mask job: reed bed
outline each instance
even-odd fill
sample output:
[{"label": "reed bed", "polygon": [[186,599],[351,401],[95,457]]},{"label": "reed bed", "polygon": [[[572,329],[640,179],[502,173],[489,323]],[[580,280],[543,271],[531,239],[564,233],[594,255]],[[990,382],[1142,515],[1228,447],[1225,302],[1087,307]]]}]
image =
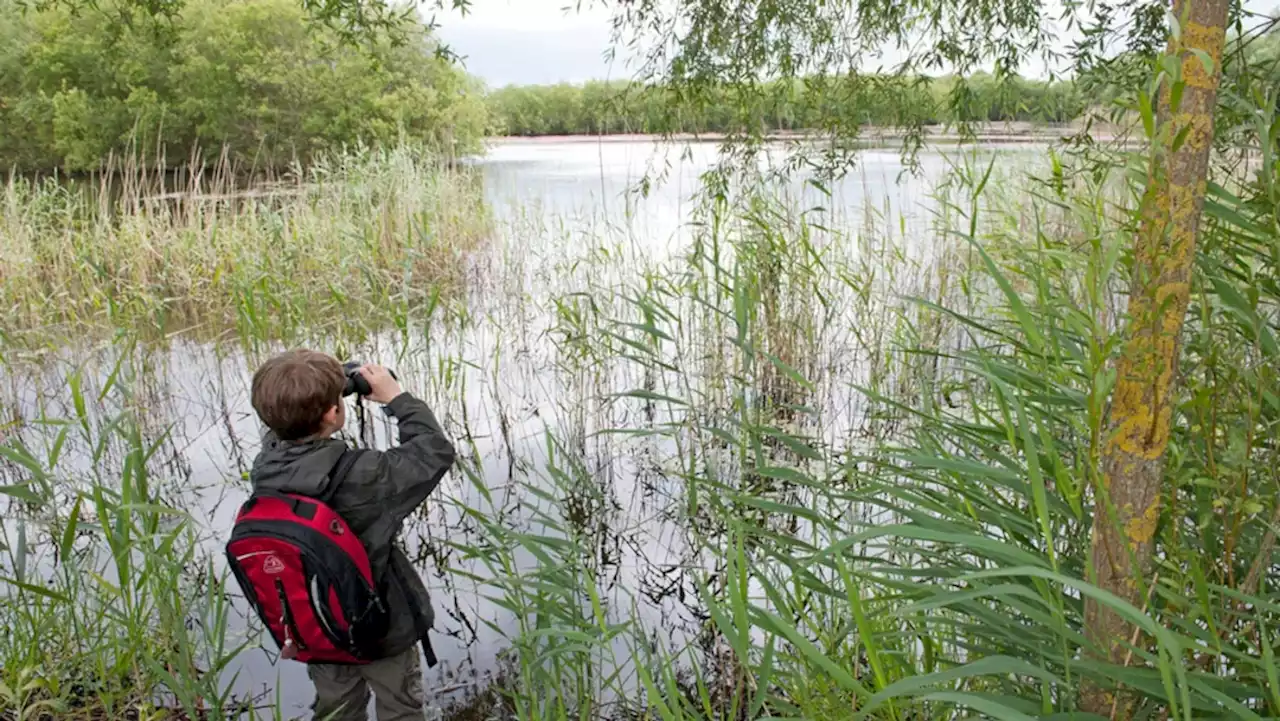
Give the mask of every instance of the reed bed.
[{"label": "reed bed", "polygon": [[104,336],[118,327],[164,334],[182,331],[212,338],[229,330],[267,338],[288,334],[303,326],[324,328],[343,323],[343,312],[386,323],[409,308],[458,292],[465,281],[468,255],[489,240],[491,222],[478,179],[467,169],[450,169],[434,156],[405,147],[391,150],[360,150],[329,157],[280,177],[248,180],[226,161],[209,168],[197,164],[180,173],[156,173],[131,162],[111,167],[101,174],[80,178],[10,176],[0,190],[0,325],[11,341],[81,338],[86,332]]},{"label": "reed bed", "polygon": [[[1139,718],[1273,718],[1280,714],[1273,556],[1280,484],[1276,390],[1274,210],[1247,185],[1226,183],[1210,198],[1181,371],[1186,389],[1175,413],[1166,509],[1157,526],[1157,565],[1141,608],[1099,591],[1088,579],[1088,536],[1125,293],[1136,191],[1118,165],[1074,174],[1070,160],[1055,159],[1043,180],[984,161],[958,162],[926,229],[871,210],[854,226],[819,208],[789,206],[761,181],[705,201],[687,252],[669,261],[649,262],[598,238],[573,251],[553,236],[547,254],[508,252],[501,268],[503,295],[480,304],[410,309],[401,330],[326,347],[396,360],[403,377],[439,410],[462,453],[458,468],[409,533],[420,563],[446,583],[444,627],[461,646],[484,637],[500,650],[493,672],[451,707],[457,719],[539,719],[1086,719],[1077,706],[1082,684],[1122,685],[1138,697]],[[109,679],[113,699],[178,714],[227,716],[241,703],[209,669],[232,664],[242,641],[219,630],[221,579],[185,553],[183,502],[138,482],[172,450],[161,428],[135,435],[109,404],[112,382],[99,380],[88,395],[52,388],[48,417],[19,419],[5,453],[6,539],[24,527],[26,549],[45,549],[41,577],[7,539],[3,688],[29,688],[12,715],[39,719],[45,704],[74,707],[76,680]],[[1142,628],[1123,666],[1102,663],[1083,635],[1085,597],[1098,599]],[[172,368],[148,363],[121,412],[154,409]],[[65,626],[43,643],[60,614],[91,618],[95,633],[134,641],[78,645]],[[244,381],[220,377],[207,401],[231,428]],[[92,453],[99,433],[124,434],[89,476],[65,455]],[[85,573],[76,558],[128,559],[124,571]],[[282,343],[250,332],[242,364]],[[458,598],[487,603],[488,617],[468,612]],[[117,609],[162,609],[143,619]]]}]

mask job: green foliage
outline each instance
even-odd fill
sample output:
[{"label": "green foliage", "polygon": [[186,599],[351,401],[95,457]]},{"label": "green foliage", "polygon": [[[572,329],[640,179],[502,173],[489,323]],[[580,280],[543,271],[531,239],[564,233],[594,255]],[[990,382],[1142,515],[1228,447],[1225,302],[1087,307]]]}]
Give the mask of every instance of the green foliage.
[{"label": "green foliage", "polygon": [[309,26],[305,11],[291,0],[196,0],[172,18],[155,18],[124,4],[76,14],[62,9],[17,14],[11,0],[0,3],[0,120],[0,166],[39,170],[62,167],[71,170],[98,169],[112,153],[155,163],[179,164],[200,153],[214,157],[226,150],[235,162],[256,167],[281,167],[297,160],[307,162],[319,152],[362,143],[394,144],[404,139],[453,155],[477,150],[486,120],[476,81],[435,54],[436,46],[426,27],[406,19],[396,42],[384,34],[358,49],[342,42],[337,32]]},{"label": "green foliage", "polygon": [[[730,97],[732,107],[751,107],[768,99],[774,82],[833,82],[826,79],[862,78],[891,97],[917,87],[921,76],[947,74],[960,78],[946,103],[963,117],[970,92],[964,79],[979,72],[991,72],[999,84],[1013,84],[1029,58],[1040,58],[1055,67],[1054,30],[1039,0],[982,0],[886,2],[787,0],[742,3],[735,0],[693,0],[672,5],[661,0],[639,0],[618,4],[614,22],[619,38],[645,59],[638,74],[643,81],[671,86],[686,103],[705,108],[720,94]],[[857,137],[864,123],[859,114],[842,112],[848,104],[828,108],[811,124],[836,144]],[[853,153],[828,151],[816,157],[797,148],[789,164],[793,167],[817,167],[828,172],[839,172],[856,162]],[[763,138],[761,129],[749,126],[734,130],[728,139],[729,163],[741,159],[748,167]],[[894,125],[905,132],[904,154],[909,158],[922,142],[927,113],[896,114]],[[900,61],[886,61],[886,50],[903,56]],[[1069,26],[1075,12],[1061,13]]]},{"label": "green foliage", "polygon": [[[487,102],[495,129],[500,133],[519,136],[637,133],[662,134],[689,132],[742,133],[824,129],[837,119],[849,124],[888,127],[1006,121],[1066,123],[1081,115],[1086,105],[1073,83],[1036,81],[1018,78],[999,83],[991,75],[977,74],[960,82],[953,78],[918,78],[905,84],[886,77],[852,75],[838,78],[814,77],[766,84],[749,105],[741,106],[728,86],[712,87],[696,99],[688,99],[671,86],[592,82],[581,85],[511,86],[488,93]],[[957,102],[949,102],[963,88]]]},{"label": "green foliage", "polygon": [[[469,11],[472,0],[434,0],[416,5],[384,0],[300,0],[300,4],[312,21],[321,24],[337,33],[347,42],[368,41],[383,36],[399,41],[405,37],[406,23],[419,7],[447,8],[464,13]],[[151,18],[171,20],[181,14],[188,4],[185,0],[118,0],[118,8],[131,15],[138,14]],[[32,10],[63,9],[74,13],[99,10],[98,0],[13,0],[16,7],[24,11]],[[441,47],[442,54],[448,55],[448,49]]]}]

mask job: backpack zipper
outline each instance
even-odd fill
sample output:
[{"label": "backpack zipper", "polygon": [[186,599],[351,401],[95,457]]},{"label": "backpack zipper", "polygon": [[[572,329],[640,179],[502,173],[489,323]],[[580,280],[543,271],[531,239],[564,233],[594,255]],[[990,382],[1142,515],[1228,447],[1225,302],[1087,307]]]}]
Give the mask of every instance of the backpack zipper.
[{"label": "backpack zipper", "polygon": [[307,650],[306,644],[302,641],[300,632],[290,611],[284,586],[281,580],[277,578],[275,584],[281,605],[281,623],[284,628],[286,645],[292,643],[297,646],[299,650]]}]

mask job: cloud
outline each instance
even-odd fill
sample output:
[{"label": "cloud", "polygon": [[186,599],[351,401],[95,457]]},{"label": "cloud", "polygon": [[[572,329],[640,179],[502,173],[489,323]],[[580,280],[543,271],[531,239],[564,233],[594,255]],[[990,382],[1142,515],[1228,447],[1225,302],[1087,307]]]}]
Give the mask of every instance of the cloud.
[{"label": "cloud", "polygon": [[[611,2],[596,0],[472,0],[470,12],[464,16],[454,11],[437,14],[440,37],[464,58],[466,70],[482,78],[491,88],[511,84],[551,84],[563,82],[578,83],[595,79],[627,79],[633,75],[627,63],[620,59],[610,62],[605,56],[611,45]],[[890,48],[882,56],[865,56],[860,64],[865,71],[892,67],[904,58],[904,51]],[[1020,71],[1033,77],[1045,77],[1049,68],[1038,58],[1028,58]],[[1064,0],[1044,0],[1043,17],[1055,25]],[[1245,8],[1254,12],[1274,11],[1275,0],[1245,0]],[[1078,30],[1059,36],[1060,49],[1065,50],[1079,34]]]},{"label": "cloud", "polygon": [[444,41],[463,58],[466,69],[484,80],[491,87],[513,84],[549,84],[561,82],[577,82],[610,77],[612,67],[603,55],[610,45],[607,31],[602,35],[570,30],[558,30],[534,32],[501,28],[486,28],[462,27],[450,29],[445,25],[440,33]]},{"label": "cloud", "polygon": [[574,0],[473,0],[471,12],[464,16],[454,13],[440,14],[436,19],[440,26],[439,35],[454,51],[464,57],[465,68],[494,88],[509,84],[546,84],[628,77],[623,62],[605,59],[611,44],[609,11],[599,6],[578,10],[570,6]]}]

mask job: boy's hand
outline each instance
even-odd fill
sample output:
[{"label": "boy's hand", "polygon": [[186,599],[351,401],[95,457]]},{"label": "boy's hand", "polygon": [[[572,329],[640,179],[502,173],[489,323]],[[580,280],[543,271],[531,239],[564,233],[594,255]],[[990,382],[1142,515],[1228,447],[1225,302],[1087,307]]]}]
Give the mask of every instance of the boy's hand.
[{"label": "boy's hand", "polygon": [[367,397],[371,400],[384,404],[388,403],[404,392],[399,383],[384,366],[369,364],[361,367],[359,371],[368,382],[372,391]]}]

